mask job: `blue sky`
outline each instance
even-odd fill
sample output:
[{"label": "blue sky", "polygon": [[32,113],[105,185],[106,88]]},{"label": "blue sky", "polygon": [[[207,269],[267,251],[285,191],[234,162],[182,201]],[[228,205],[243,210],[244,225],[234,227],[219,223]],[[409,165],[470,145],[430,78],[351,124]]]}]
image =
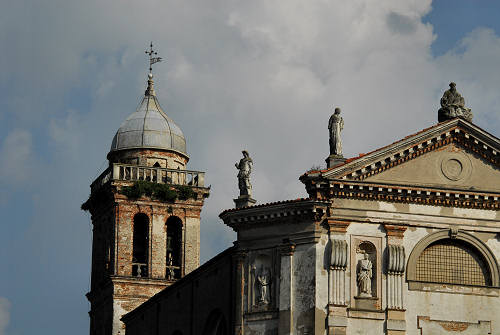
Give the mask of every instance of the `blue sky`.
[{"label": "blue sky", "polygon": [[90,216],[79,209],[88,196],[90,183],[105,167],[111,139],[121,123],[136,107],[145,88],[147,67],[144,51],[152,39],[165,60],[155,67],[156,92],[165,111],[182,129],[188,141],[189,169],[206,171],[207,183],[212,185],[212,193],[202,213],[202,258],[203,262],[232,243],[235,236],[217,217],[222,210],[233,206],[232,200],[237,194],[235,163],[245,147],[254,159],[253,186],[258,203],[301,197],[306,194],[297,177],[313,165],[323,164],[328,152],[327,121],[335,106],[341,106],[346,125],[343,135],[344,151],[348,157],[369,151],[436,123],[440,97],[450,81],[454,81],[474,114],[474,123],[496,136],[500,135],[500,45],[499,2],[482,0],[434,1],[368,0],[346,1],[236,1],[218,0],[210,2],[184,1],[74,1],[51,0],[42,2],[22,1],[0,3],[0,44],[0,209],[2,216],[0,244],[0,335],[88,333],[88,304],[84,295],[89,290],[91,231]]}]

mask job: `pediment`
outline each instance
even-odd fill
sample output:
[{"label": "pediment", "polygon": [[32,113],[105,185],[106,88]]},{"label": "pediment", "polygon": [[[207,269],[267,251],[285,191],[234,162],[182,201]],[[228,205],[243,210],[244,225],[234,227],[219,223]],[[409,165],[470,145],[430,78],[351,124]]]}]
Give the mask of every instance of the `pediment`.
[{"label": "pediment", "polygon": [[472,152],[455,143],[451,143],[438,149],[431,151],[411,160],[398,164],[379,173],[368,176],[364,180],[375,183],[380,183],[412,185],[424,187],[447,189],[447,188],[495,192],[500,191],[500,169],[491,164]]},{"label": "pediment", "polygon": [[329,179],[351,181],[364,181],[376,184],[400,185],[420,187],[427,187],[435,189],[452,189],[472,191],[500,192],[500,161],[499,157],[500,145],[499,139],[470,123],[460,119],[456,119],[438,124],[390,145],[354,159],[321,173],[322,177]]}]

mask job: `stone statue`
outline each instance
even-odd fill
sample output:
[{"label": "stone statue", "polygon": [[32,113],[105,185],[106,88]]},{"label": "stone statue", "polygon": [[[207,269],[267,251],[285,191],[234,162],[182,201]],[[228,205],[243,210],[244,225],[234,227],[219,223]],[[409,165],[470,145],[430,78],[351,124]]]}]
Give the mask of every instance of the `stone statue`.
[{"label": "stone statue", "polygon": [[335,108],[335,112],[330,118],[328,127],[329,131],[329,135],[330,155],[342,156],[342,152],[341,131],[343,130],[344,124],[343,118],[339,115],[341,111],[340,108]]},{"label": "stone statue", "polygon": [[453,82],[449,83],[450,89],[444,92],[443,96],[440,101],[441,107],[438,112],[438,121],[441,122],[458,117],[460,117],[472,123],[472,117],[473,115],[470,108],[466,108],[464,99],[461,95],[456,89],[456,84]]},{"label": "stone statue", "polygon": [[259,289],[259,293],[258,302],[260,304],[269,304],[269,287],[271,278],[269,269],[262,266],[258,274],[256,274],[256,281],[258,285]]},{"label": "stone statue", "polygon": [[237,176],[239,184],[240,196],[251,196],[251,192],[252,186],[250,182],[250,174],[252,170],[253,161],[249,156],[248,152],[246,150],[242,150],[243,158],[239,162],[235,164],[236,167],[239,171]]},{"label": "stone statue", "polygon": [[369,255],[366,253],[363,254],[363,259],[359,261],[359,267],[357,277],[358,287],[359,291],[358,296],[361,297],[372,297],[371,281],[372,277],[372,263],[369,259]]}]

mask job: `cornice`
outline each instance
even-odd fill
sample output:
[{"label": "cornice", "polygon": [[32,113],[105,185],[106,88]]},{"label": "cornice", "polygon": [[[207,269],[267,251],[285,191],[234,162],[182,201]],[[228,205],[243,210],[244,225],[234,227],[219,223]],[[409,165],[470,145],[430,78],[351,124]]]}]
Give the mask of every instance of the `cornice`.
[{"label": "cornice", "polygon": [[243,225],[266,224],[284,222],[307,220],[320,221],[326,214],[326,210],[330,203],[329,201],[314,200],[306,199],[302,199],[299,201],[294,201],[248,207],[242,209],[225,211],[219,215],[225,224],[233,228]]},{"label": "cornice", "polygon": [[317,185],[318,190],[321,195],[329,199],[336,198],[343,198],[368,200],[407,203],[426,204],[431,205],[453,207],[459,207],[496,210],[500,209],[499,193],[487,192],[477,191],[479,192],[451,189],[444,189],[428,187],[420,187],[412,185],[399,185],[377,184],[344,180],[331,180]]}]

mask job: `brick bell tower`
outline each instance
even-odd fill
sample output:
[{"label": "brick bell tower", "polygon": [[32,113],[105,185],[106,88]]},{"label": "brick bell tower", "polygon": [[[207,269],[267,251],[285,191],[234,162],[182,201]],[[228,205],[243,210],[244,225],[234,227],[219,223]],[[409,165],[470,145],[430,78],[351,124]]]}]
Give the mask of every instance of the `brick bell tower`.
[{"label": "brick bell tower", "polygon": [[151,57],[147,88],[138,109],[124,121],[114,137],[108,154],[109,166],[91,185],[90,198],[82,205],[82,209],[90,212],[93,226],[91,289],[86,295],[90,303],[90,335],[115,335],[126,333],[120,318],[160,291],[199,266],[200,252],[200,215],[204,200],[209,194],[209,188],[204,186],[204,173],[185,169],[189,158],[186,151],[186,143],[182,130],[162,111],[155,93],[151,65],[161,60],[152,49],[146,52]]}]

